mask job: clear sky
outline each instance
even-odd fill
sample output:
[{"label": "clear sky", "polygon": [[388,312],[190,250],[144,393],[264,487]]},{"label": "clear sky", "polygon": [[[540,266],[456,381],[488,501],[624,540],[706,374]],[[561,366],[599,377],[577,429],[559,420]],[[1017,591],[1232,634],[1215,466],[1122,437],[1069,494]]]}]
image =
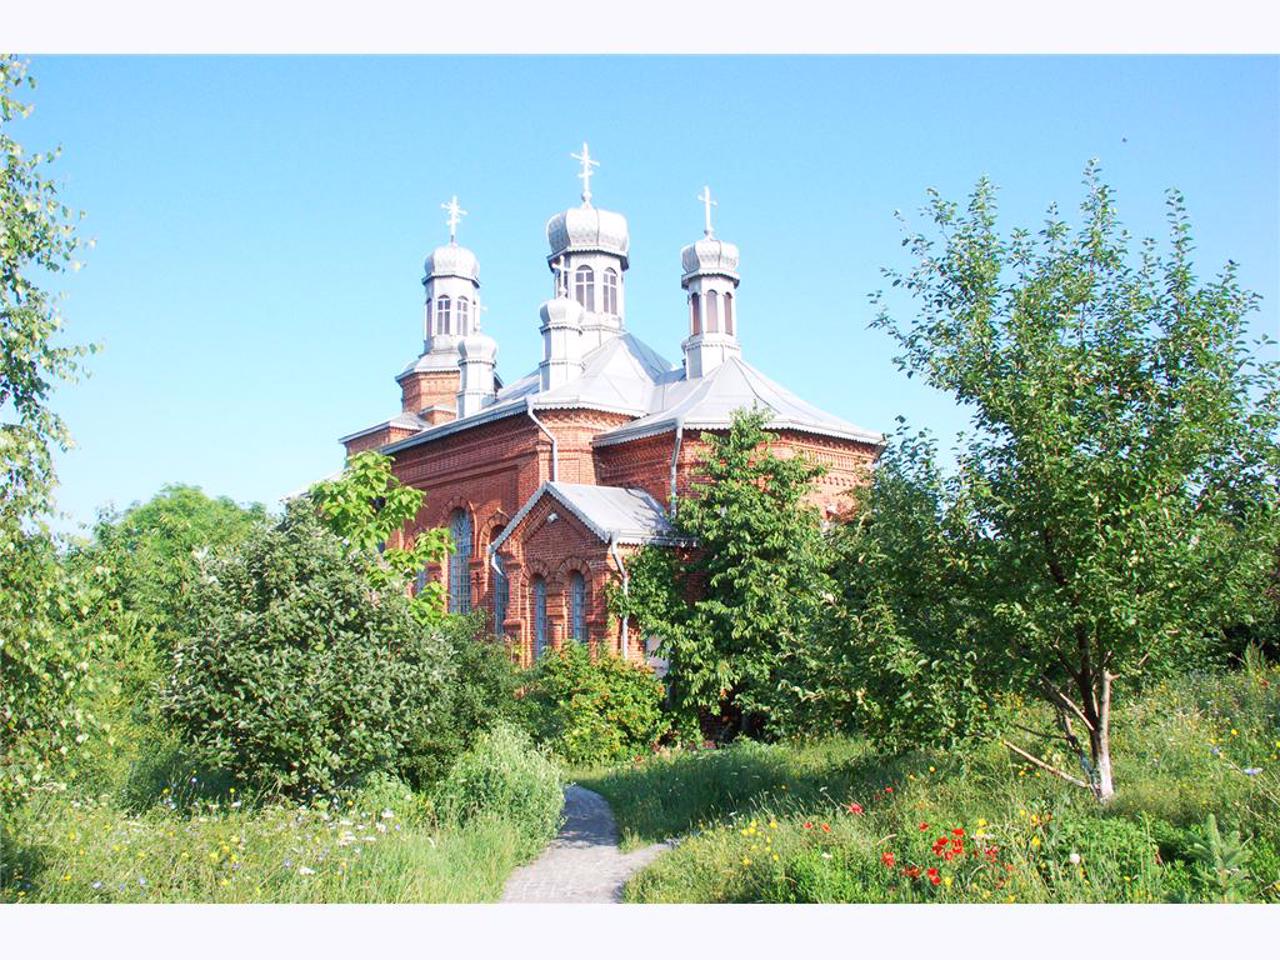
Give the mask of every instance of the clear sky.
[{"label": "clear sky", "polygon": [[1085,161],[1098,156],[1132,233],[1164,237],[1165,187],[1186,193],[1204,278],[1234,258],[1244,284],[1265,297],[1254,327],[1275,335],[1280,324],[1280,59],[1223,57],[491,58],[92,58],[34,57],[36,114],[12,129],[28,149],[64,145],[57,170],[67,201],[89,212],[83,231],[97,240],[83,271],[65,280],[70,337],[104,344],[87,381],[60,388],[55,398],[79,445],[59,460],[64,529],[89,520],[100,505],[148,498],[166,482],[199,483],[208,493],[270,502],[341,466],[338,437],[396,414],[400,398],[393,378],[421,349],[422,258],[448,236],[439,204],[456,193],[468,212],[458,238],[480,258],[485,330],[499,340],[498,372],[510,382],[539,361],[538,306],[551,293],[544,229],[548,216],[579,201],[574,152],[585,138],[601,164],[592,184],[596,204],[628,215],[632,266],[626,277],[629,329],[675,362],[686,327],[678,250],[701,235],[700,188],[708,183],[717,199],[717,233],[741,246],[740,330],[745,359],[811,402],[867,428],[890,430],[898,414],[949,439],[965,420],[949,401],[895,371],[889,338],[867,327],[882,265],[906,266],[895,208],[915,217],[930,186],[959,201],[983,173],[1000,185],[1003,224],[1037,226],[1051,200],[1074,215]]}]

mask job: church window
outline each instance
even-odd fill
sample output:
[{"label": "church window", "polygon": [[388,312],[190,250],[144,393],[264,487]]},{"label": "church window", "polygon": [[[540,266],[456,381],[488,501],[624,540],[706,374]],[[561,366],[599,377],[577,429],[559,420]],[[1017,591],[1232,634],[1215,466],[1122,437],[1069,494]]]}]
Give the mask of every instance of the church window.
[{"label": "church window", "polygon": [[448,608],[451,613],[469,613],[471,608],[471,597],[469,567],[472,544],[472,528],[470,519],[465,510],[459,509],[454,511],[450,519],[450,531],[454,546],[454,552],[450,555],[448,564],[449,574],[449,585]]},{"label": "church window", "polygon": [[573,571],[570,577],[570,611],[571,635],[574,640],[585,643],[587,639],[586,618],[586,584],[584,575],[578,571]]},{"label": "church window", "polygon": [[591,267],[584,265],[578,268],[575,275],[575,300],[586,310],[595,311],[594,284],[594,272]]},{"label": "church window", "polygon": [[458,333],[464,335],[468,333],[469,314],[470,302],[466,297],[460,297],[457,302],[457,323]]},{"label": "church window", "polygon": [[534,622],[534,648],[533,653],[535,661],[547,647],[547,615],[546,584],[543,577],[539,576],[534,578],[532,585],[533,590]]},{"label": "church window", "polygon": [[706,309],[707,313],[706,324],[706,328],[709,333],[719,332],[720,327],[719,322],[719,294],[715,291],[709,291],[706,296]]},{"label": "church window", "polygon": [[496,568],[493,575],[493,582],[494,598],[493,602],[494,612],[494,634],[500,636],[504,634],[504,625],[509,604],[509,580],[505,571],[505,562],[500,555],[495,554],[493,566]]},{"label": "church window", "polygon": [[436,304],[437,316],[437,333],[443,334],[447,334],[451,333],[451,302],[449,296],[440,296],[437,300]]},{"label": "church window", "polygon": [[691,332],[694,336],[701,334],[702,330],[701,300],[699,294],[695,292],[690,295]]},{"label": "church window", "polygon": [[425,324],[426,336],[429,338],[435,333],[432,325],[433,321],[433,310],[432,312],[433,302],[429,298],[426,303],[425,314]]},{"label": "church window", "polygon": [[618,314],[618,271],[608,267],[603,274],[603,309],[605,313],[613,315]]},{"label": "church window", "polygon": [[724,325],[725,334],[734,335],[733,294],[726,292],[723,299]]}]

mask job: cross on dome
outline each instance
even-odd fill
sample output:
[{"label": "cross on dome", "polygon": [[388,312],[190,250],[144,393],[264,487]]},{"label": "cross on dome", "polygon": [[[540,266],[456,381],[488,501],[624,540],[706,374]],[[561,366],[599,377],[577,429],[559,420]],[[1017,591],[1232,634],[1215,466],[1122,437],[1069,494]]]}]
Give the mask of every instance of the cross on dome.
[{"label": "cross on dome", "polygon": [[458,202],[458,198],[454,195],[449,202],[441,204],[441,209],[445,210],[449,215],[446,222],[450,231],[450,244],[456,244],[456,231],[462,216],[467,215],[467,211],[461,209]]},{"label": "cross on dome", "polygon": [[582,199],[584,206],[590,206],[591,197],[590,182],[592,172],[591,168],[600,166],[599,162],[591,158],[587,142],[583,141],[581,154],[570,154],[571,158],[581,161],[581,172],[577,175],[583,182]]},{"label": "cross on dome", "polygon": [[709,187],[704,185],[703,193],[696,198],[703,203],[705,210],[705,235],[713,238],[714,234],[712,223],[711,207],[719,204],[711,198]]}]

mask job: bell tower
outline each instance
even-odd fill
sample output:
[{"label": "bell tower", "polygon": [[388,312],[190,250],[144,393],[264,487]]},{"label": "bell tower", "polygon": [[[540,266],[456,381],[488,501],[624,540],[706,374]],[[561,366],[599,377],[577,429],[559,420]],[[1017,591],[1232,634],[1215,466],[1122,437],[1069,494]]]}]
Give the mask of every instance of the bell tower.
[{"label": "bell tower", "polygon": [[739,253],[737,246],[716,238],[712,224],[711,207],[718,205],[711,197],[709,187],[705,187],[698,199],[703,203],[705,214],[704,238],[683,248],[681,255],[683,273],[681,283],[686,292],[689,310],[689,335],[682,345],[687,379],[696,379],[707,375],[731,356],[741,356],[738,338],[737,298]]}]

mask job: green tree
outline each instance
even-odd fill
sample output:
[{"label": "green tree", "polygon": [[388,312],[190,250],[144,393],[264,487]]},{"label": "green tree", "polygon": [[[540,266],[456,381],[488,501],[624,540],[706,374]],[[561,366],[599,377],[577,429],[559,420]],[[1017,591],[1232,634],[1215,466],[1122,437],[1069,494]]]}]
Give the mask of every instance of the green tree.
[{"label": "green tree", "polygon": [[24,62],[7,55],[0,58],[0,284],[0,804],[9,804],[49,780],[77,744],[90,736],[91,719],[75,706],[75,697],[88,681],[89,634],[66,627],[79,621],[92,602],[84,591],[93,585],[66,583],[45,521],[53,508],[53,452],[70,444],[67,428],[49,404],[56,383],[76,378],[85,347],[54,343],[64,323],[55,298],[38,284],[79,265],[75,258],[80,245],[71,211],[60,202],[55,183],[44,174],[59,151],[27,154],[11,132],[14,121],[30,116],[32,106],[17,99],[21,87],[35,88]]},{"label": "green tree", "polygon": [[[381,558],[370,567],[370,577],[381,587],[411,582],[430,564],[442,564],[453,547],[449,531],[440,527],[418,531],[411,547],[387,547],[388,541],[414,519],[426,500],[422,491],[401,484],[391,471],[391,459],[374,451],[364,451],[352,457],[340,477],[314,484],[308,495],[316,505],[327,526],[347,543],[354,552],[370,555],[377,550]],[[413,611],[423,624],[439,624],[446,614],[445,587],[441,582],[422,583],[414,596]]]},{"label": "green tree", "polygon": [[768,412],[738,410],[727,433],[702,435],[709,448],[701,469],[706,478],[678,503],[673,522],[678,535],[696,546],[678,554],[663,548],[646,548],[630,562],[628,593],[610,593],[615,611],[633,616],[644,630],[661,638],[660,654],[670,661],[673,702],[686,715],[736,716],[744,731],[780,733],[796,728],[813,700],[823,694],[810,683],[815,647],[826,634],[832,588],[820,514],[803,499],[823,469],[801,457],[778,457],[770,447],[776,437],[765,430]]},{"label": "green tree", "polygon": [[[1150,239],[1134,254],[1117,218],[1113,195],[1092,163],[1086,171],[1081,225],[1074,232],[1052,209],[1043,229],[999,235],[993,186],[981,180],[963,210],[933,193],[927,212],[937,235],[911,234],[906,242],[917,265],[907,272],[886,271],[917,303],[917,314],[900,324],[883,308],[875,322],[900,343],[899,366],[958,399],[972,414],[973,432],[962,442],[955,476],[940,486],[910,465],[894,479],[925,477],[921,496],[940,498],[921,550],[940,542],[938,574],[962,602],[980,613],[953,642],[972,646],[982,684],[1041,696],[1056,708],[1061,738],[1080,759],[1087,786],[1104,802],[1114,794],[1109,724],[1117,685],[1200,652],[1203,640],[1254,607],[1275,556],[1279,459],[1275,440],[1280,404],[1277,363],[1251,351],[1244,337],[1258,298],[1238,286],[1234,263],[1206,284],[1193,275],[1191,233],[1182,198],[1169,193],[1170,248],[1162,254]],[[871,520],[882,530],[902,515],[890,511]],[[896,580],[888,589],[910,591],[916,585]]]}]

